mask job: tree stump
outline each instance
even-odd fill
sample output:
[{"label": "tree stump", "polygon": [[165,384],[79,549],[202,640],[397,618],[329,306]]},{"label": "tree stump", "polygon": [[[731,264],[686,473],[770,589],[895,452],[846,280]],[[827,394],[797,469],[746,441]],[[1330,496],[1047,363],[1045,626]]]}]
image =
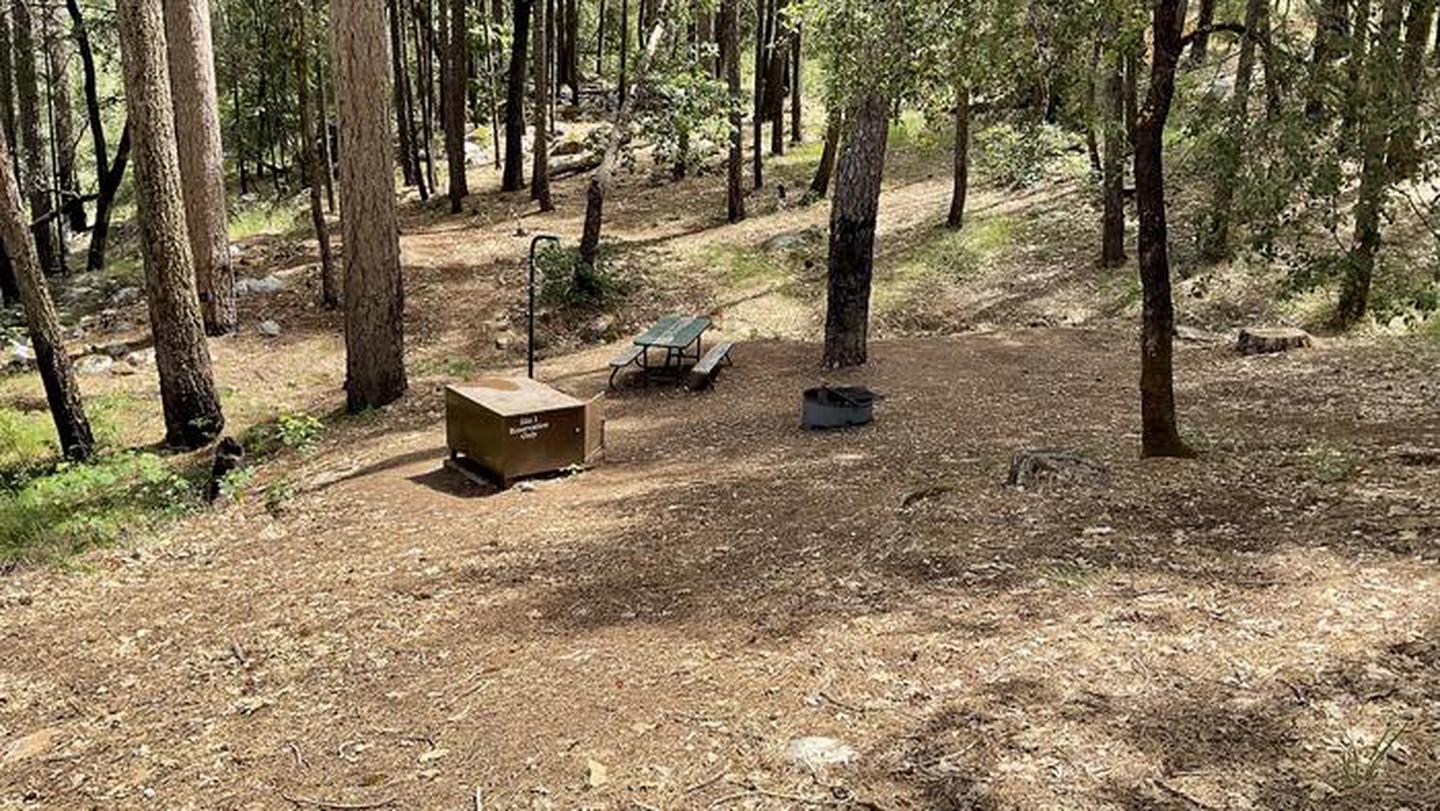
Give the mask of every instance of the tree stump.
[{"label": "tree stump", "polygon": [[1111,476],[1104,465],[1070,451],[1051,449],[1025,449],[1016,454],[1012,461],[1007,481],[1010,487],[1024,488],[1047,482],[1094,484],[1106,484]]},{"label": "tree stump", "polygon": [[1312,343],[1311,336],[1303,330],[1292,328],[1247,328],[1240,331],[1235,348],[1243,355],[1269,354],[1284,352],[1292,349],[1310,347]]}]

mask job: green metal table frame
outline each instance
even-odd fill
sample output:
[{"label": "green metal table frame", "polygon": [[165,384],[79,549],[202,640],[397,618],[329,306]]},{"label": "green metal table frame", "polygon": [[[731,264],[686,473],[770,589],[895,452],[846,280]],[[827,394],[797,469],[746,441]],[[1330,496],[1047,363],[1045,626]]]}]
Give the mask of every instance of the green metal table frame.
[{"label": "green metal table frame", "polygon": [[[700,360],[703,354],[703,335],[713,324],[710,318],[675,315],[667,315],[634,340],[634,344],[642,348],[639,366],[647,376],[653,371],[683,371],[687,364],[692,366]],[[658,366],[651,366],[650,353],[652,349],[666,351],[664,363]]]}]

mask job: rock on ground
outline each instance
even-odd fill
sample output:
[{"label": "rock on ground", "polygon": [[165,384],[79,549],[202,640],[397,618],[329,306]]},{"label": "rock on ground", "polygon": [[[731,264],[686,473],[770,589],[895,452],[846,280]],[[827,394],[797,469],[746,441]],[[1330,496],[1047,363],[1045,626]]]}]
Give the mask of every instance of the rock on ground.
[{"label": "rock on ground", "polygon": [[76,362],[75,368],[78,373],[87,375],[105,373],[110,371],[116,362],[112,357],[102,354],[86,355]]},{"label": "rock on ground", "polygon": [[818,736],[808,736],[791,739],[786,750],[787,756],[794,762],[812,769],[817,769],[824,766],[848,763],[857,756],[857,752],[851,747],[833,738]]},{"label": "rock on ground", "polygon": [[1242,355],[1268,354],[1288,351],[1292,349],[1312,346],[1311,336],[1303,330],[1292,328],[1247,328],[1241,330],[1237,340],[1236,348]]},{"label": "rock on ground", "polygon": [[235,284],[235,291],[237,295],[272,294],[284,289],[284,281],[272,273],[262,278],[248,278],[237,280]]},{"label": "rock on ground", "polygon": [[1007,481],[1008,486],[1023,488],[1047,482],[1103,484],[1109,480],[1109,471],[1105,466],[1071,451],[1052,449],[1026,449],[1016,454],[1012,461]]}]

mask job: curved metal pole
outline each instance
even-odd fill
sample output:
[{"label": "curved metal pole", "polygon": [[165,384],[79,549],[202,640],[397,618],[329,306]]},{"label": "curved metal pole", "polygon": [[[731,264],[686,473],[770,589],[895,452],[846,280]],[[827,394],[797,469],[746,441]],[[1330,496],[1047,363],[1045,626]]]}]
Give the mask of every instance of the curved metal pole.
[{"label": "curved metal pole", "polygon": [[536,253],[538,245],[544,241],[559,246],[560,240],[558,236],[541,234],[534,237],[530,243],[528,264],[529,276],[528,305],[527,366],[527,374],[530,379],[534,379],[535,357],[535,314],[536,272],[537,268]]}]

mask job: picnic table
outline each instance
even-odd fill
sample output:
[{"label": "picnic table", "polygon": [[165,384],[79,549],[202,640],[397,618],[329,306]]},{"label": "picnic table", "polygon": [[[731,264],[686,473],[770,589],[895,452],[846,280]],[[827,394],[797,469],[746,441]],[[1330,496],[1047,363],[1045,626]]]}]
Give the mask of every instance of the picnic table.
[{"label": "picnic table", "polygon": [[[610,383],[613,387],[616,375],[633,363],[648,377],[652,371],[681,372],[687,367],[704,366],[703,343],[704,333],[712,327],[712,320],[706,317],[671,314],[663,317],[643,333],[635,338],[632,346],[611,361],[612,370]],[[651,358],[651,350],[664,350],[663,362]],[[728,346],[724,354],[728,355]]]}]

